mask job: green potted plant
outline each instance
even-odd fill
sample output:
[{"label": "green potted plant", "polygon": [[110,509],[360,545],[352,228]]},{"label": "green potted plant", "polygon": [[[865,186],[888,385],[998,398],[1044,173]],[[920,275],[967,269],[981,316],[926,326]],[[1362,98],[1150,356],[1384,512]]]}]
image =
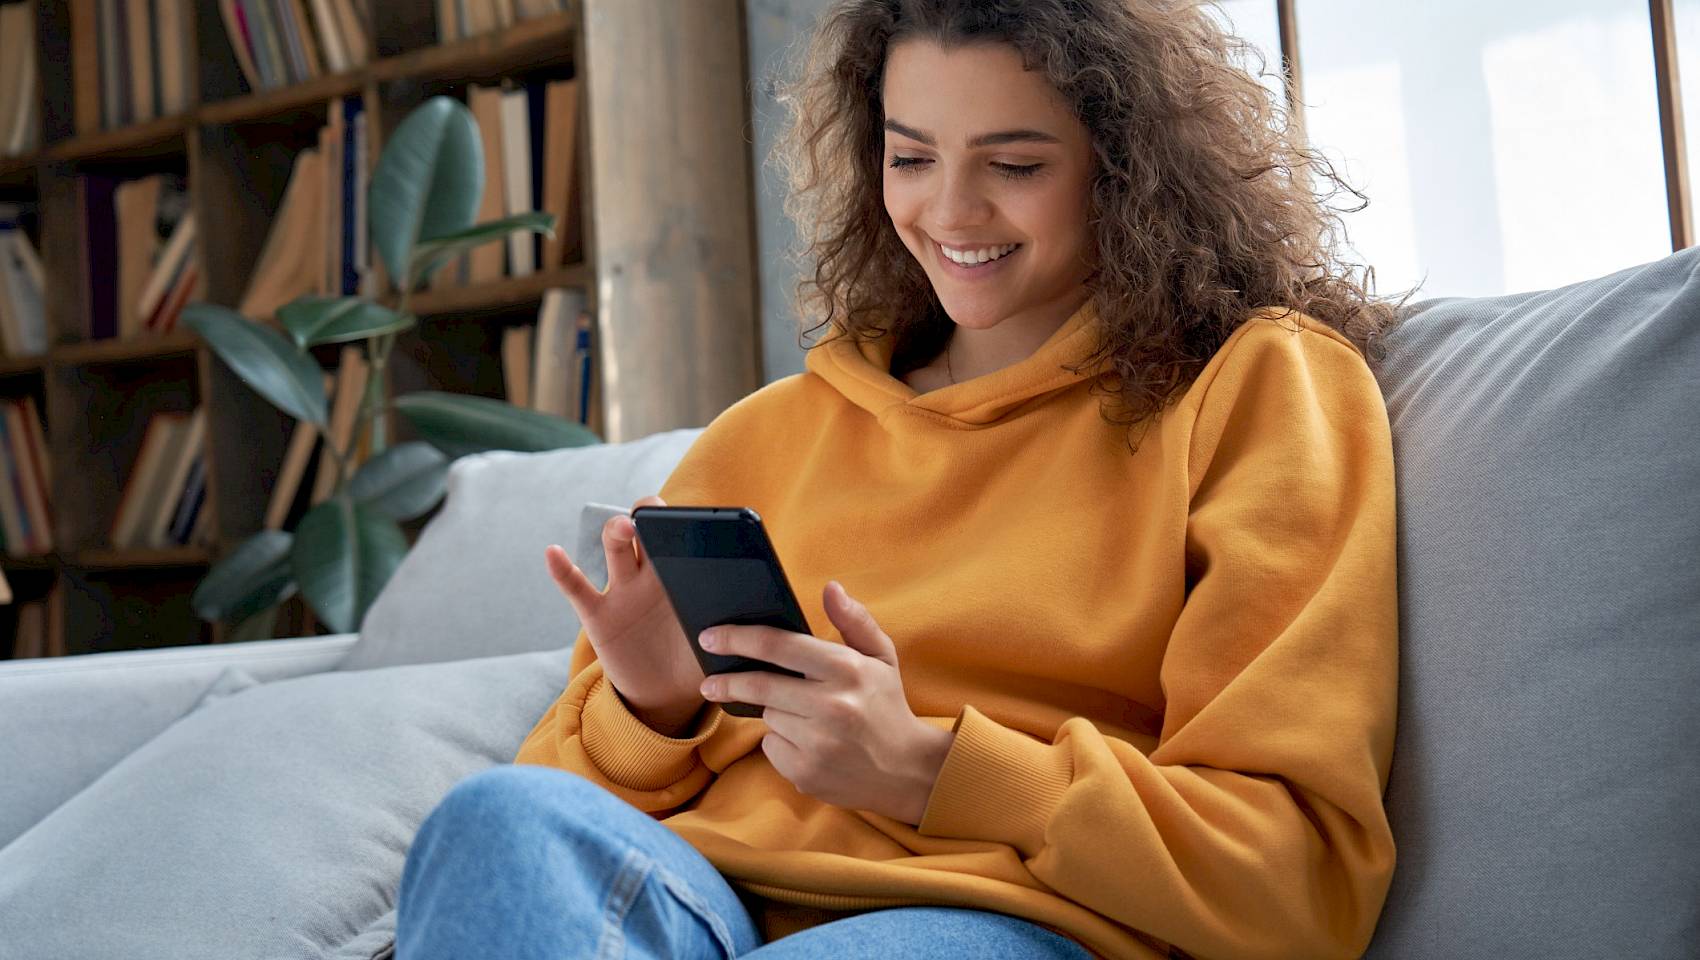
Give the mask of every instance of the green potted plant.
[{"label": "green potted plant", "polygon": [[[397,337],[420,322],[409,310],[410,296],[439,268],[475,246],[504,239],[515,230],[552,234],[553,215],[532,212],[474,225],[485,176],[478,128],[467,108],[456,100],[439,96],[428,100],[402,121],[380,156],[369,190],[369,233],[393,287],[394,308],[363,297],[301,297],[278,310],[281,332],[218,305],[198,303],[185,308],[184,320],[250,388],[286,414],[317,427],[338,474],[333,494],[303,515],[293,531],[265,530],[247,539],[209,571],[190,601],[202,618],[235,624],[235,638],[269,636],[276,608],[298,591],[321,622],[337,632],[354,631],[410,546],[399,523],[423,515],[441,500],[449,459],[488,448],[535,451],[600,442],[579,423],[480,397],[425,390],[389,399],[387,365]],[[363,341],[371,372],[349,449],[336,449],[329,432],[323,372],[309,351],[316,345]],[[391,445],[384,430],[386,410],[398,412],[424,440]],[[354,445],[368,430],[371,458],[354,470]]]}]

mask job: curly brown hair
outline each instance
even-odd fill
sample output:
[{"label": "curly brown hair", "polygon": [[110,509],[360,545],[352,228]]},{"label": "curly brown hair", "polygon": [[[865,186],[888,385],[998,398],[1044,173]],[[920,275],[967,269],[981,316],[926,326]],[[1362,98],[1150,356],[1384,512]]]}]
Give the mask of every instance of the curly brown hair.
[{"label": "curly brown hair", "polygon": [[[1105,365],[1093,389],[1120,400],[1104,410],[1110,423],[1148,423],[1193,380],[1232,332],[1260,306],[1296,310],[1337,329],[1363,350],[1373,371],[1382,357],[1379,340],[1396,320],[1395,304],[1372,295],[1373,271],[1341,260],[1342,218],[1368,201],[1304,140],[1283,101],[1237,63],[1263,63],[1255,48],[1227,34],[1202,8],[1206,0],[841,0],[823,14],[793,79],[778,86],[791,120],[774,154],[790,183],[785,208],[805,238],[798,298],[804,320],[798,341],[827,326],[830,339],[894,337],[893,375],[921,366],[943,349],[954,325],[886,215],[882,197],[883,123],[882,81],[888,52],[897,41],[919,37],[949,48],[971,43],[1008,42],[1061,93],[1090,133],[1096,162],[1090,205],[1096,267],[1087,284],[1102,323],[1099,349],[1082,369]],[[1357,198],[1359,205],[1338,210],[1328,202],[1343,192]]]}]

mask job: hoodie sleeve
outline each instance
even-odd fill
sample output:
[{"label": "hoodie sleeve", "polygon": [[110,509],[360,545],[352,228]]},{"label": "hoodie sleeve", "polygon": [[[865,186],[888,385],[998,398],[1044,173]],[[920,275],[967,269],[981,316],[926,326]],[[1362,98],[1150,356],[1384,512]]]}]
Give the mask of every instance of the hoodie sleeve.
[{"label": "hoodie sleeve", "polygon": [[1380,390],[1357,348],[1329,333],[1256,323],[1227,345],[1215,377],[1201,387],[1189,448],[1186,550],[1188,592],[1160,668],[1166,700],[1160,737],[1149,755],[1078,717],[1064,722],[1048,742],[1010,728],[967,705],[957,719],[955,740],[918,828],[925,835],[996,842],[1015,848],[1037,880],[1077,903],[1201,958],[1358,957],[1366,950],[1389,887],[1396,851],[1382,801],[1392,756],[1397,699],[1396,523],[1391,432]]}]

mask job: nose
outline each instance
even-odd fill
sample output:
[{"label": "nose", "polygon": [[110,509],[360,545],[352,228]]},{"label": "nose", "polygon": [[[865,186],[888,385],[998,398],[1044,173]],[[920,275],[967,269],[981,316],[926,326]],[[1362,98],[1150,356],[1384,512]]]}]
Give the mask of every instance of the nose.
[{"label": "nose", "polygon": [[945,172],[944,176],[936,178],[937,191],[929,202],[931,218],[938,233],[947,234],[979,226],[991,217],[991,204],[969,171],[959,169]]}]

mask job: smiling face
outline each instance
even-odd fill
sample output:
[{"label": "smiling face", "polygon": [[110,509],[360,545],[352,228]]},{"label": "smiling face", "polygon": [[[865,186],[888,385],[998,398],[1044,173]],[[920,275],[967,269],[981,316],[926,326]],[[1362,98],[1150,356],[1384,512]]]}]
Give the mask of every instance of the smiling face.
[{"label": "smiling face", "polygon": [[1023,69],[1021,55],[1009,44],[973,44],[947,49],[929,40],[911,39],[892,45],[882,83],[885,113],[884,204],[894,228],[927,275],[946,312],[959,326],[980,330],[1006,325],[1033,329],[1042,340],[1085,301],[1091,242],[1088,217],[1093,162],[1089,132],[1042,74]]}]

